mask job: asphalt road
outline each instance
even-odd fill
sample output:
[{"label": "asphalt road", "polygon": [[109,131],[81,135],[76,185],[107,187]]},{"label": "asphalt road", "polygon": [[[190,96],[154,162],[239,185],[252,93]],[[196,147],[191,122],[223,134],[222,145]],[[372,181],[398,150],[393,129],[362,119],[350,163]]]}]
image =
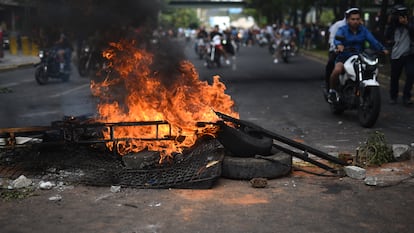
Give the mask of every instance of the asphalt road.
[{"label": "asphalt road", "polygon": [[[49,190],[36,190],[28,197],[20,199],[0,200],[0,225],[3,232],[29,232],[33,233],[54,232],[181,232],[186,233],[203,232],[244,232],[267,233],[281,232],[292,233],[302,232],[317,233],[325,232],[408,233],[414,232],[414,223],[412,215],[414,211],[413,179],[388,187],[373,187],[365,185],[362,181],[349,178],[306,176],[294,175],[269,181],[267,188],[253,189],[248,182],[220,178],[212,189],[205,190],[191,189],[123,189],[117,193],[111,192],[109,187],[98,187],[64,184],[60,187]],[[384,131],[391,142],[413,142],[413,110],[397,106],[384,105],[379,122],[374,129],[363,129],[357,124],[355,113],[348,113],[340,117],[331,115],[327,105],[323,100],[320,87],[323,64],[302,56],[293,57],[291,64],[273,64],[270,55],[262,48],[242,48],[234,66],[206,70],[187,47],[189,57],[198,68],[202,80],[210,80],[212,75],[219,74],[227,86],[228,92],[236,102],[241,117],[269,129],[319,148],[332,151],[353,150],[368,133],[378,129]],[[23,69],[0,74],[0,86],[11,90],[0,94],[1,127],[5,127],[46,124],[66,114],[74,115],[89,113],[94,110],[94,101],[87,89],[88,80],[74,75],[69,83],[55,82],[45,86],[38,86],[34,81],[32,69]],[[58,201],[48,200],[58,195],[62,198]]]},{"label": "asphalt road", "polygon": [[[382,86],[382,110],[376,125],[371,129],[362,128],[358,123],[356,111],[349,111],[339,117],[331,114],[328,105],[323,98],[321,85],[324,65],[320,60],[300,55],[294,56],[289,64],[273,64],[273,60],[266,47],[242,47],[236,57],[232,61],[231,65],[218,68],[207,69],[202,61],[195,54],[192,43],[187,43],[185,47],[185,53],[187,57],[196,67],[201,80],[211,81],[214,75],[219,75],[227,88],[227,93],[231,95],[236,103],[236,107],[242,119],[252,122],[272,131],[287,137],[295,139],[328,152],[349,152],[353,153],[358,145],[365,142],[368,136],[375,131],[384,132],[387,142],[392,143],[410,144],[414,142],[414,108],[403,107],[401,104],[393,106],[388,104],[388,86]],[[74,66],[71,80],[67,83],[62,83],[58,80],[52,80],[48,85],[40,86],[34,81],[34,68],[27,68],[0,73],[0,86],[3,90],[0,94],[0,128],[11,127],[21,127],[37,125],[49,125],[51,121],[60,120],[66,115],[74,116],[86,114],[95,114],[96,99],[90,94],[88,78],[80,78]]]},{"label": "asphalt road", "polygon": [[[266,48],[252,47],[242,47],[233,64],[227,67],[211,69],[204,68],[202,61],[198,60],[190,46],[186,46],[188,56],[198,69],[201,78],[208,80],[214,75],[218,74],[226,85],[230,94],[236,102],[241,119],[251,121],[267,129],[285,136],[299,140],[326,151],[343,151],[354,152],[356,147],[365,141],[370,134],[376,131],[383,132],[388,143],[398,143],[409,144],[414,142],[414,107],[408,108],[401,105],[388,105],[388,86],[382,86],[382,110],[376,125],[371,129],[362,128],[358,123],[356,111],[349,111],[340,116],[336,116],[330,113],[328,104],[324,101],[322,93],[322,79],[325,64],[321,61],[312,57],[299,55],[292,58],[289,64],[280,63],[273,64],[272,59]],[[387,80],[381,80],[382,83],[387,83]]]}]

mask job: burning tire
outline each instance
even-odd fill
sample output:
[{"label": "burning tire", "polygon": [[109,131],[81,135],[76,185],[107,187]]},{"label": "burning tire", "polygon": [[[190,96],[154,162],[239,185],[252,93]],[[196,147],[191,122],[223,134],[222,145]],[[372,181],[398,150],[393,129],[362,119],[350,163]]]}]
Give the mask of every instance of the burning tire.
[{"label": "burning tire", "polygon": [[282,152],[276,152],[269,156],[261,156],[257,158],[244,158],[229,156],[225,156],[223,161],[222,168],[222,176],[230,179],[249,180],[255,178],[266,178],[270,179],[284,176],[288,175],[291,171],[292,161],[292,156]]},{"label": "burning tire", "polygon": [[236,157],[251,157],[255,155],[270,155],[273,143],[273,139],[263,136],[261,132],[254,131],[250,128],[246,127],[242,128],[234,128],[227,125],[223,123],[220,127],[220,130],[218,134],[218,138],[220,142],[228,152],[232,155]]}]

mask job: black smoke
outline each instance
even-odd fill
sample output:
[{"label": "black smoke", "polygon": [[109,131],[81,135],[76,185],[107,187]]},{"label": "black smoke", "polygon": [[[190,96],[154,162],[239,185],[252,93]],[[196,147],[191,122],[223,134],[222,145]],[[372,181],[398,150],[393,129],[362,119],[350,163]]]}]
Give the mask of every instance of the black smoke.
[{"label": "black smoke", "polygon": [[58,38],[60,33],[65,33],[73,39],[83,39],[95,35],[99,35],[104,42],[116,40],[130,36],[130,30],[139,28],[144,33],[151,30],[146,28],[155,28],[158,23],[158,15],[163,6],[162,0],[124,0],[120,1],[108,0],[35,0],[33,4],[32,24],[33,32],[33,37],[35,37],[43,43],[48,44]]}]

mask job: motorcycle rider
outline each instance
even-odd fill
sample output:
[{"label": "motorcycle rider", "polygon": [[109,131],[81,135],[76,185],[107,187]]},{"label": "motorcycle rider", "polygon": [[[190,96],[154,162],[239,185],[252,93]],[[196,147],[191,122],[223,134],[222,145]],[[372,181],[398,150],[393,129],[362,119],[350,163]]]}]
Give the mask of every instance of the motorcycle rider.
[{"label": "motorcycle rider", "polygon": [[211,31],[209,36],[210,40],[211,41],[212,41],[214,45],[224,57],[226,60],[226,64],[229,65],[230,63],[228,56],[224,48],[221,43],[221,39],[223,38],[223,34],[219,32],[219,26],[217,25],[215,25],[212,31]]},{"label": "motorcycle rider", "polygon": [[[346,19],[344,14],[344,18],[333,23],[329,28],[329,34],[328,45],[329,43],[328,60],[325,69],[325,87],[328,92],[329,88],[329,82],[330,76],[334,68],[335,64],[335,60],[337,55],[335,46],[334,41],[335,36],[338,29],[346,24]],[[345,13],[352,10],[353,8],[349,9],[345,12]]]},{"label": "motorcycle rider", "polygon": [[70,64],[73,48],[67,37],[64,33],[61,33],[59,38],[56,42],[55,44],[60,63],[60,71],[62,72],[71,70],[70,69]]},{"label": "motorcycle rider", "polygon": [[208,34],[204,26],[201,26],[198,31],[196,37],[195,49],[196,55],[199,51],[198,50],[199,43],[198,45],[200,39],[202,40],[206,40],[208,38]]},{"label": "motorcycle rider", "polygon": [[280,58],[281,48],[281,43],[284,39],[288,39],[293,51],[295,51],[295,47],[296,48],[294,40],[296,36],[295,30],[289,26],[290,25],[286,23],[282,23],[281,28],[277,31],[276,36],[278,43],[277,42],[277,47],[274,54],[274,61],[273,61],[275,64],[278,63],[278,59]]},{"label": "motorcycle rider", "polygon": [[[337,49],[338,55],[335,61],[335,65],[334,69],[331,74],[330,78],[328,100],[329,103],[334,103],[339,101],[339,96],[337,90],[339,79],[339,75],[344,72],[344,62],[351,56],[359,53],[363,51],[364,47],[366,41],[368,41],[371,47],[379,51],[383,51],[384,54],[388,54],[388,50],[378,41],[366,27],[362,25],[361,17],[361,13],[358,8],[354,8],[346,12],[346,18],[347,24],[339,28],[334,39],[334,43]],[[343,50],[347,47],[352,48],[354,51]],[[338,41],[338,37],[344,38]]]}]

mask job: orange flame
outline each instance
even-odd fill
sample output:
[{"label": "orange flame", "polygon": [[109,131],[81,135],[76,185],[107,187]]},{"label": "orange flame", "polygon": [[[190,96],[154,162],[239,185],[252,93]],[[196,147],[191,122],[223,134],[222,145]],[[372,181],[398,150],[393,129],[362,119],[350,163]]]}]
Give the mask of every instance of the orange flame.
[{"label": "orange flame", "polygon": [[[103,52],[103,56],[108,60],[108,72],[104,82],[91,82],[92,93],[100,98],[102,103],[98,104],[98,121],[107,123],[153,121],[165,121],[169,123],[156,126],[138,126],[116,127],[113,132],[113,137],[117,139],[130,139],[128,140],[120,140],[116,146],[117,152],[122,155],[147,149],[161,152],[161,160],[175,152],[179,152],[193,145],[200,136],[207,134],[214,136],[218,129],[212,124],[207,124],[202,127],[197,126],[197,122],[215,122],[219,119],[213,110],[238,118],[238,113],[232,110],[234,106],[234,102],[229,95],[225,94],[226,86],[220,81],[219,76],[213,76],[213,82],[210,86],[207,81],[200,81],[194,66],[188,61],[181,61],[177,69],[181,72],[175,77],[169,77],[168,85],[161,81],[167,77],[160,77],[160,73],[150,69],[153,62],[153,55],[142,49],[138,49],[134,42],[123,41],[116,43],[110,43],[110,48]],[[105,140],[112,138],[108,129],[103,132]],[[114,143],[106,143],[109,149],[114,150]],[[162,140],[144,140],[149,138],[158,138]]]}]

